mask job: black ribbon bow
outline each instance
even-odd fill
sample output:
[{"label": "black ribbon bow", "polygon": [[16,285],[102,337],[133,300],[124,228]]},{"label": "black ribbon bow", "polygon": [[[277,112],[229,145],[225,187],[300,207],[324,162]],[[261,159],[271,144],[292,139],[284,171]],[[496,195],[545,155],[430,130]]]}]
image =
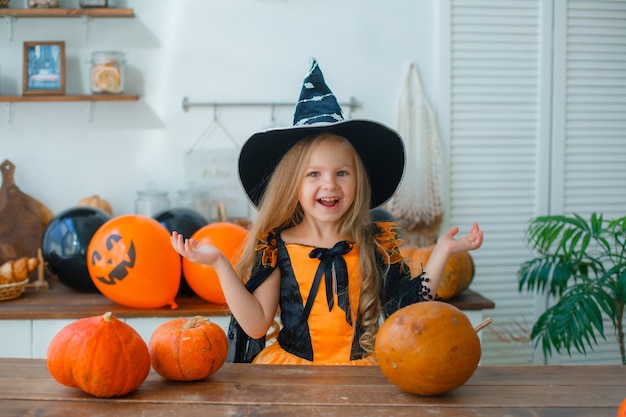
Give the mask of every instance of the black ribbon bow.
[{"label": "black ribbon bow", "polygon": [[337,294],[338,304],[341,309],[346,313],[346,322],[352,325],[350,304],[348,290],[348,273],[346,264],[343,255],[349,253],[352,249],[352,244],[345,241],[340,241],[330,249],[322,248],[313,249],[309,254],[309,258],[316,258],[320,261],[307,302],[303,317],[305,321],[307,319],[321,281],[323,275],[325,279],[326,295],[329,311],[331,311],[334,305],[334,301],[333,292]]}]

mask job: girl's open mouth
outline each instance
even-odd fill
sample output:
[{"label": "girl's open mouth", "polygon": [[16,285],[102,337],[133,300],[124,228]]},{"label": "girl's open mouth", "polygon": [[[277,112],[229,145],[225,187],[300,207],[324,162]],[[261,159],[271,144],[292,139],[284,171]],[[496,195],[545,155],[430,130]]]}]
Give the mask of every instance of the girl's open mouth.
[{"label": "girl's open mouth", "polygon": [[326,207],[333,207],[337,205],[339,201],[339,199],[337,198],[322,198],[318,199],[318,203],[319,203]]}]

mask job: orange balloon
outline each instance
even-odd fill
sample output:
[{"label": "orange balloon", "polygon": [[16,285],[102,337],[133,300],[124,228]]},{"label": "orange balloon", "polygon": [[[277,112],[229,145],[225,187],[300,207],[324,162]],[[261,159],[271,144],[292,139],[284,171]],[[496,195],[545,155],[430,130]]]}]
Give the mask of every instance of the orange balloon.
[{"label": "orange balloon", "polygon": [[173,309],[178,307],[174,300],[180,284],[181,276],[180,256],[171,246],[168,230],[154,219],[139,215],[123,215],[111,219],[98,228],[90,240],[87,251],[87,264],[90,277],[100,292],[113,301],[125,306],[141,308],[156,308],[170,305]]},{"label": "orange balloon", "polygon": [[[205,226],[196,231],[191,237],[196,240],[202,243],[210,244],[218,248],[230,262],[233,265],[237,263],[241,255],[242,246],[248,235],[247,230],[243,227],[233,223],[223,222],[216,222]],[[210,266],[194,263],[183,257],[182,264],[183,273],[191,289],[199,296],[205,300],[217,304],[225,304],[226,302],[218,277],[214,269]]]}]

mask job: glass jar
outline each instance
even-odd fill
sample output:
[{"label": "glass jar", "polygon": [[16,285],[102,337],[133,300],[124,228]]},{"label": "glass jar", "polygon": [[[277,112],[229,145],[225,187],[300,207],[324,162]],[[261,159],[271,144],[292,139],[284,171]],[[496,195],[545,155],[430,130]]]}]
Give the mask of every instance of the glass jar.
[{"label": "glass jar", "polygon": [[214,217],[212,211],[211,202],[209,198],[209,191],[205,188],[189,188],[178,191],[178,200],[177,202],[178,206],[191,209],[199,213],[208,221]]},{"label": "glass jar", "polygon": [[55,8],[59,7],[59,0],[28,0],[27,4],[29,8]]},{"label": "glass jar", "polygon": [[79,0],[79,5],[81,8],[98,7],[107,7],[107,0]]},{"label": "glass jar", "polygon": [[149,217],[153,217],[161,212],[170,208],[170,203],[167,192],[155,190],[156,189],[149,189],[137,191],[137,196],[135,202],[135,213]]},{"label": "glass jar", "polygon": [[125,66],[125,57],[123,53],[118,51],[97,51],[92,53],[91,64],[91,91],[95,94],[120,94],[124,92]]}]

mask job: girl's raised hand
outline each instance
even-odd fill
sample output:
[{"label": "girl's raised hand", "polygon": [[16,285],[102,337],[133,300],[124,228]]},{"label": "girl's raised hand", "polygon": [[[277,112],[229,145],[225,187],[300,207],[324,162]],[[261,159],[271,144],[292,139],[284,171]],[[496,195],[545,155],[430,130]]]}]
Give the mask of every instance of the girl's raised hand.
[{"label": "girl's raised hand", "polygon": [[483,240],[483,231],[479,229],[478,223],[474,223],[466,236],[461,238],[455,238],[455,236],[459,231],[458,227],[453,227],[438,238],[437,245],[445,245],[448,250],[449,255],[453,254],[477,249],[481,247]]},{"label": "girl's raised hand", "polygon": [[222,255],[219,249],[211,245],[201,243],[193,239],[186,239],[180,234],[175,231],[170,235],[170,240],[173,247],[180,255],[195,263],[198,263],[208,265],[212,265],[219,260]]}]

